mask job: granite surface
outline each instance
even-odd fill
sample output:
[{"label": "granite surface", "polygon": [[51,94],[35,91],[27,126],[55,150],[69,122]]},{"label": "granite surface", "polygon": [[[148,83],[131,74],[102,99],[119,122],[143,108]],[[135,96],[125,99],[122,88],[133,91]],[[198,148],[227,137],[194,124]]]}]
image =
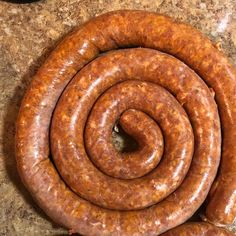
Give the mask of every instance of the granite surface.
[{"label": "granite surface", "polygon": [[46,235],[67,235],[67,231],[52,223],[48,218],[37,206],[33,201],[31,197],[22,184],[17,173],[14,152],[14,125],[21,100],[26,88],[37,68],[41,65],[48,53],[59,40],[62,37],[75,26],[95,16],[108,11],[119,9],[145,9],[170,15],[180,20],[191,24],[199,29],[206,34],[213,40],[221,43],[224,51],[235,63],[236,59],[236,0],[230,0],[131,0],[127,1],[123,0],[49,0],[26,4],[16,4],[5,1],[0,1],[0,117],[0,126],[1,132],[0,139],[0,235],[18,236],[25,235],[29,236]]}]

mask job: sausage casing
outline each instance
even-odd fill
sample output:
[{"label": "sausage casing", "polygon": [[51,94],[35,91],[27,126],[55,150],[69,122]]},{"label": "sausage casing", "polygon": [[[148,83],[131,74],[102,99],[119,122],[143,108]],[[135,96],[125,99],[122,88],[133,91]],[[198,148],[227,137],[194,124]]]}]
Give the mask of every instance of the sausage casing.
[{"label": "sausage casing", "polygon": [[[205,199],[215,177],[220,160],[221,148],[220,116],[223,133],[221,163],[219,175],[210,195],[206,216],[209,221],[223,225],[232,224],[236,215],[236,180],[235,170],[236,162],[235,128],[236,118],[236,70],[206,37],[190,26],[176,22],[166,16],[140,11],[118,11],[99,16],[86,23],[67,36],[57,47],[41,67],[33,79],[22,102],[17,122],[16,143],[16,152],[18,169],[23,182],[41,207],[53,220],[76,232],[86,235],[158,235],[186,221],[199,207]],[[164,147],[163,160],[156,166],[163,171],[159,173],[172,173],[168,183],[171,187],[166,186],[166,176],[157,178],[158,171],[141,176],[141,180],[132,177],[117,180],[96,168],[88,158],[82,138],[89,109],[104,90],[114,91],[116,101],[119,97],[116,89],[129,96],[122,86],[129,88],[135,93],[134,87],[143,86],[145,91],[152,87],[145,84],[154,83],[161,87],[164,95],[159,98],[169,97],[161,102],[170,103],[174,113],[173,119],[179,117],[174,134],[166,128],[164,138],[168,140],[168,145]],[[150,95],[134,104],[145,113],[154,103]],[[51,143],[53,156],[59,175],[49,157],[49,131],[53,112],[58,102],[52,121]],[[93,60],[99,53],[122,47],[145,47],[150,49],[129,49],[112,52]],[[167,128],[172,117],[164,112],[165,117],[156,116],[154,120],[158,120]],[[219,111],[219,116],[215,102],[207,85],[215,91],[215,97]],[[177,132],[179,124],[185,124],[184,135]],[[148,196],[143,189],[152,190],[153,196]],[[178,144],[173,143],[174,137],[180,137]],[[116,194],[121,195],[127,193],[122,201]],[[143,192],[135,196],[133,189]],[[194,134],[194,154],[192,147]],[[171,164],[165,166],[167,159]],[[114,193],[107,188],[109,184]],[[166,110],[163,104],[160,109]],[[108,144],[107,135],[104,140]],[[178,163],[174,162],[177,155]],[[68,145],[60,146],[63,142]],[[108,117],[107,124],[111,124]],[[176,170],[171,172],[173,166]],[[177,101],[173,102],[174,96]],[[149,113],[155,112],[150,109]],[[96,181],[89,178],[94,177]]]}]

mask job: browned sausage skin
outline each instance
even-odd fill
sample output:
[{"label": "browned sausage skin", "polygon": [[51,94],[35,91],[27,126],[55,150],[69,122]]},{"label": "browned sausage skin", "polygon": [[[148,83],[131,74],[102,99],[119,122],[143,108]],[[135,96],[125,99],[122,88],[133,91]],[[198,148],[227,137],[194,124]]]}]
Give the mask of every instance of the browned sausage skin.
[{"label": "browned sausage skin", "polygon": [[[235,125],[235,112],[236,73],[234,68],[220,52],[216,50],[213,44],[192,27],[178,23],[165,16],[139,11],[118,11],[105,14],[90,21],[76,30],[64,39],[53,52],[35,76],[23,100],[17,123],[16,144],[17,163],[21,178],[38,203],[51,218],[68,228],[85,235],[157,235],[184,222],[194,213],[204,200],[215,177],[219,162],[221,141],[219,122],[216,106],[209,90],[196,74],[180,61],[160,52],[148,49],[132,49],[110,53],[95,60],[80,71],[82,67],[102,52],[120,47],[139,46],[156,49],[176,56],[197,72],[209,86],[214,89],[223,127],[223,145],[222,162],[216,190],[212,193],[206,216],[211,221],[221,224],[232,224],[236,216],[235,197],[236,182],[235,169],[236,164]],[[89,109],[83,110],[80,118],[78,114],[80,107],[93,106],[99,94],[114,85],[109,91],[116,91],[115,83],[128,79],[148,83],[156,83],[165,88],[163,94],[170,94],[166,90],[170,91],[184,107],[193,128],[195,146],[194,155],[189,171],[186,176],[191,159],[192,149],[191,138],[177,144],[186,145],[183,154],[185,161],[181,164],[181,156],[178,164],[173,161],[170,166],[175,165],[177,172],[172,172],[172,176],[182,169],[184,173],[177,176],[177,180],[171,177],[173,183],[171,188],[161,188],[159,192],[154,189],[154,196],[139,195],[141,201],[136,201],[133,190],[127,194],[127,201],[122,201],[116,196],[126,190],[129,182],[134,190],[145,188],[150,192],[152,178],[164,184],[167,178],[155,178],[156,170],[138,179],[117,179],[110,177],[113,173],[106,175],[93,166],[86,155],[77,155],[85,151],[81,140]],[[79,71],[78,73],[62,95],[55,112],[51,134],[53,154],[57,167],[65,180],[75,192],[84,198],[112,209],[120,209],[115,211],[99,207],[75,194],[63,182],[49,158],[49,129],[53,111],[60,95],[70,80]],[[116,182],[118,187],[114,195],[107,196],[109,189],[95,196],[89,191],[91,186],[99,187],[111,184],[111,189],[115,190]],[[175,158],[165,151],[163,158],[157,168],[165,170],[164,163]],[[93,182],[88,178],[79,178],[93,173],[99,182]],[[173,103],[173,108],[179,107],[183,124],[186,115],[177,104]],[[118,211],[125,209],[138,209],[151,205],[151,207],[134,211]],[[186,128],[189,138],[191,136],[192,129]],[[169,195],[166,199],[157,204],[165,195]],[[167,128],[169,114],[164,122]],[[61,142],[69,144],[67,146],[60,146]],[[144,101],[136,103],[143,107]],[[107,136],[102,140],[108,144]],[[106,123],[111,124],[108,115]],[[71,118],[69,114],[73,114],[74,124]],[[65,127],[69,127],[68,132],[65,132]],[[171,98],[163,101],[171,102]],[[119,169],[114,175],[121,173]],[[88,146],[90,141],[87,135]],[[80,122],[81,127],[75,122]],[[151,107],[151,101],[147,109]],[[79,94],[83,95],[81,100]],[[187,119],[185,123],[188,128]]]},{"label": "browned sausage skin", "polygon": [[163,234],[160,235],[162,236],[233,236],[234,234],[224,229],[220,228],[208,223],[201,223],[194,222],[190,223],[186,223],[171,230]]}]

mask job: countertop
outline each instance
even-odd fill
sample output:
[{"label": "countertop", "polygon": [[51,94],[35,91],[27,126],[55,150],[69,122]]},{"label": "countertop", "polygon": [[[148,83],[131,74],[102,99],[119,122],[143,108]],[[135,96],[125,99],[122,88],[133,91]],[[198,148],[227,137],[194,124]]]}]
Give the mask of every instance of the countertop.
[{"label": "countertop", "polygon": [[53,223],[37,206],[21,182],[17,173],[14,152],[14,144],[15,122],[21,100],[26,88],[35,72],[58,41],[75,26],[95,16],[108,11],[120,9],[143,9],[166,14],[180,20],[191,24],[207,35],[216,42],[221,42],[223,50],[235,63],[236,59],[236,0],[214,0],[132,0],[128,1],[122,0],[49,0],[26,4],[10,3],[6,1],[0,1],[0,89],[1,93],[0,100],[0,126],[1,130],[0,151],[0,235],[17,236],[25,235],[29,236],[46,235],[67,235],[67,231]]}]

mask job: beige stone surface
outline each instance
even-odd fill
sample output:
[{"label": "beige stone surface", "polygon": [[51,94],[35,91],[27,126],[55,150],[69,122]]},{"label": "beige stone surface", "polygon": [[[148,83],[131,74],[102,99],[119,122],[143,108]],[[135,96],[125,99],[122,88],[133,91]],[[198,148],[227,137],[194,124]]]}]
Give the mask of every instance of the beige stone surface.
[{"label": "beige stone surface", "polygon": [[25,90],[37,68],[41,65],[48,53],[61,38],[75,26],[95,16],[108,11],[120,9],[143,9],[163,13],[190,24],[196,27],[216,42],[221,42],[224,51],[235,63],[236,59],[236,0],[230,0],[131,0],[127,1],[123,0],[43,0],[35,3],[25,4],[16,4],[5,1],[0,1],[0,128],[1,132],[0,139],[0,235],[18,236],[25,235],[29,236],[34,235],[67,235],[67,231],[52,223],[50,219],[38,208],[21,182],[17,173],[14,152],[14,142],[15,122],[20,103]]}]

